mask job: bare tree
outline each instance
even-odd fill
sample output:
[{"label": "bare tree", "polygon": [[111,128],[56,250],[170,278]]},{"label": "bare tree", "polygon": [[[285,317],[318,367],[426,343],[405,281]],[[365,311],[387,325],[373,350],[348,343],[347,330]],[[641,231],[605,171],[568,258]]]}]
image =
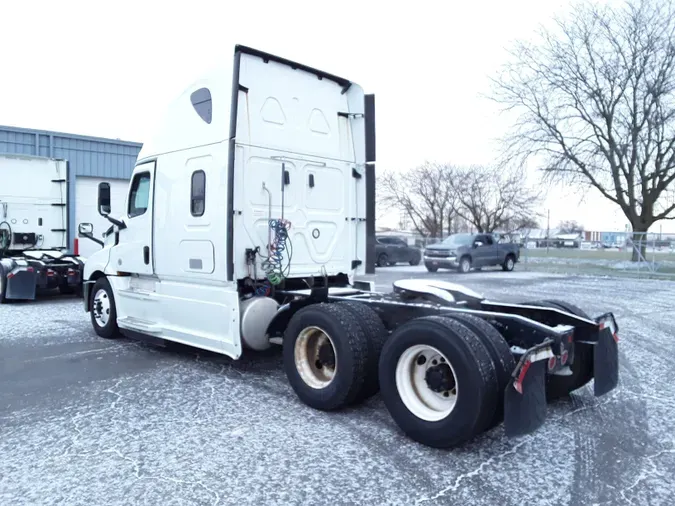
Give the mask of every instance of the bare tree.
[{"label": "bare tree", "polygon": [[513,223],[509,224],[508,230],[512,231],[516,231],[532,229],[538,229],[540,226],[539,221],[535,217],[531,216],[523,216],[515,219]]},{"label": "bare tree", "polygon": [[584,226],[580,224],[574,220],[563,220],[559,223],[558,227],[562,233],[566,233],[570,234],[577,233],[582,233],[584,230]]},{"label": "bare tree", "polygon": [[378,199],[384,209],[404,211],[412,222],[413,226],[420,235],[434,238],[441,237],[446,225],[450,223],[455,205],[455,198],[451,184],[453,168],[449,165],[427,162],[408,171],[396,172],[387,172],[380,176],[377,186],[378,190]]},{"label": "bare tree", "polygon": [[[575,6],[567,19],[556,19],[552,29],[540,31],[541,40],[535,43],[522,42],[517,44],[512,52],[513,59],[494,80],[496,100],[519,115],[513,134],[508,138],[507,149],[510,156],[544,155],[544,172],[554,180],[594,187],[606,198],[619,206],[632,226],[635,235],[642,235],[658,220],[675,219],[671,185],[675,179],[675,18],[672,0],[636,0],[616,7],[582,3]],[[638,252],[634,250],[633,260],[638,260]]]},{"label": "bare tree", "polygon": [[460,216],[456,214],[455,208],[453,208],[451,217],[448,224],[448,234],[467,233],[471,233],[472,226],[469,222]]},{"label": "bare tree", "polygon": [[491,167],[485,166],[471,166],[456,170],[450,184],[456,200],[455,207],[455,213],[469,223],[479,232],[491,232],[501,228],[507,228],[510,232],[525,228],[524,225],[531,224],[536,214],[535,210],[539,202],[539,196],[525,186],[526,181],[522,169],[510,169],[498,166]]}]

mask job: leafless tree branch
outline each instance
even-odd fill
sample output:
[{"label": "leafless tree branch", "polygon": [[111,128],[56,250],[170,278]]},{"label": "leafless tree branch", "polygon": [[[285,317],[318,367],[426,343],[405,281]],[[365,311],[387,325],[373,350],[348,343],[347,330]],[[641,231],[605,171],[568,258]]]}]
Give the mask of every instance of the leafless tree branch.
[{"label": "leafless tree branch", "polygon": [[675,178],[675,18],[672,0],[632,0],[620,6],[602,6],[585,1],[575,5],[569,17],[555,20],[554,28],[540,31],[537,43],[519,42],[511,52],[512,59],[493,81],[494,87],[493,99],[518,115],[512,133],[504,140],[508,159],[526,159],[540,154],[545,161],[543,171],[546,177],[567,183],[589,185],[596,188],[604,197],[619,206],[637,233],[646,232],[657,220],[674,219],[675,205],[665,198]]}]

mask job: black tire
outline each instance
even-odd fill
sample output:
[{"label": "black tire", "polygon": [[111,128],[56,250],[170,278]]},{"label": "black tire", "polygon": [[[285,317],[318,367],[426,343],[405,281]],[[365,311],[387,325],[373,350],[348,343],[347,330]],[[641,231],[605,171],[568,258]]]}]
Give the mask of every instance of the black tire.
[{"label": "black tire", "polygon": [[[113,292],[110,284],[106,277],[102,277],[97,280],[92,289],[90,295],[90,317],[92,325],[97,335],[106,339],[113,339],[120,336],[119,329],[117,325],[117,320],[115,300]],[[96,296],[102,290],[109,302],[109,311],[106,311],[107,317],[107,321],[102,325],[98,320],[96,316],[99,311],[96,306],[95,300]]]},{"label": "black tire", "polygon": [[426,264],[425,265],[425,266],[428,272],[430,272],[434,273],[438,271],[438,267],[433,266]]},{"label": "black tire", "polygon": [[379,385],[378,368],[379,360],[382,349],[389,335],[387,330],[378,314],[370,307],[364,304],[356,302],[340,302],[335,304],[344,307],[351,313],[359,324],[366,337],[368,352],[366,368],[366,374],[362,388],[353,401],[354,405],[362,402],[376,394],[380,389]]},{"label": "black tire", "polygon": [[416,266],[420,264],[421,262],[421,255],[418,255],[411,259],[409,263],[412,266]]},{"label": "black tire", "polygon": [[504,413],[504,393],[511,381],[511,375],[516,366],[516,362],[508,344],[501,334],[495,327],[485,320],[479,317],[468,314],[458,314],[450,317],[466,326],[478,336],[490,355],[494,365],[497,377],[498,387],[498,396],[494,415],[492,420],[488,427],[490,429],[496,426],[503,421]]},{"label": "black tire", "polygon": [[460,259],[458,268],[458,272],[462,273],[466,273],[470,272],[471,268],[471,259],[467,254]]},{"label": "black tire", "polygon": [[[368,357],[368,345],[366,335],[349,310],[341,305],[328,303],[320,303],[303,308],[292,317],[285,331],[283,346],[283,362],[286,375],[291,386],[302,402],[315,409],[327,411],[339,409],[353,402],[362,390],[366,376]],[[312,387],[303,379],[296,366],[295,355],[296,344],[302,332],[310,327],[316,327],[324,331],[330,338],[334,347],[334,353],[337,365],[332,380],[325,386],[317,388]]]},{"label": "black tire", "polygon": [[63,295],[70,295],[74,293],[74,289],[71,287],[66,283],[64,284],[62,283],[58,288],[60,294]]},{"label": "black tire", "polygon": [[384,267],[388,265],[388,256],[384,253],[383,253],[378,256],[377,265],[379,267]]},{"label": "black tire", "polygon": [[[575,343],[574,350],[573,364],[569,367],[572,371],[572,375],[568,376],[564,376],[547,374],[547,380],[546,393],[548,401],[552,401],[569,396],[571,392],[583,387],[593,379],[594,369],[594,346],[589,344],[581,343]],[[559,309],[581,317],[591,319],[585,311],[574,305],[564,301],[552,299],[524,303],[530,305]]]},{"label": "black tire", "polygon": [[7,280],[5,271],[4,267],[0,264],[0,304],[2,304],[6,302],[5,297],[7,285]]},{"label": "black tire", "polygon": [[513,271],[515,266],[516,260],[515,256],[511,254],[507,255],[503,264],[502,265],[502,269],[505,271],[509,272]]},{"label": "black tire", "polygon": [[[380,358],[379,371],[381,394],[388,411],[401,430],[414,440],[428,446],[439,448],[446,448],[459,445],[486,429],[493,419],[497,396],[498,383],[494,366],[488,352],[478,337],[465,326],[447,317],[430,316],[415,319],[403,324],[394,331],[385,344]],[[397,386],[397,366],[402,354],[416,345],[428,345],[441,352],[451,363],[456,378],[457,396],[456,404],[450,413],[436,421],[429,421],[415,415],[404,403]]]}]

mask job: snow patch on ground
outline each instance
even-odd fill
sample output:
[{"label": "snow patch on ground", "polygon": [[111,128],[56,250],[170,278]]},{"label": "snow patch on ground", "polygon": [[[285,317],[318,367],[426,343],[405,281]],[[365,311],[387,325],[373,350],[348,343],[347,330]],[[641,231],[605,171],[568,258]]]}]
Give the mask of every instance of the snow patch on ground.
[{"label": "snow patch on ground", "polygon": [[[675,301],[675,284],[662,281],[592,277],[568,277],[538,272],[427,273],[419,268],[409,275],[455,281],[496,300],[566,299],[594,315],[613,310],[620,325],[621,375],[619,388],[602,398],[594,398],[591,383],[566,400],[549,405],[546,423],[534,434],[516,439],[506,439],[501,426],[452,451],[433,450],[411,442],[393,423],[378,395],[361,406],[334,413],[316,412],[299,402],[285,378],[278,348],[266,353],[248,353],[240,360],[185,350],[164,350],[127,340],[107,341],[96,337],[78,298],[0,305],[0,505],[47,504],[88,505],[147,504],[272,505],[315,504],[327,496],[336,504],[471,504],[477,506],[521,504],[672,504],[675,487],[675,324],[671,316]],[[376,285],[387,287],[411,267],[391,267],[377,270]]]}]

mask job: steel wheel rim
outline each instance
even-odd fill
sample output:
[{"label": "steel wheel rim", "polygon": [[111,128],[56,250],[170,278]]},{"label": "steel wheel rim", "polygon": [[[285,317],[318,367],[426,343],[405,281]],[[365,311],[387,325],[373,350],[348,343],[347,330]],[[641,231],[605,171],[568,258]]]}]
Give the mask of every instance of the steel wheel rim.
[{"label": "steel wheel rim", "polygon": [[[399,358],[396,368],[396,385],[400,398],[409,411],[417,417],[425,421],[434,422],[442,420],[452,413],[456,405],[458,393],[458,388],[455,371],[447,357],[434,347],[426,345],[414,345],[403,352]],[[439,366],[441,364],[446,364],[454,384],[453,388],[439,393],[431,389],[426,379],[427,372],[430,368]],[[425,362],[421,363],[423,356]]]},{"label": "steel wheel rim", "polygon": [[469,261],[465,259],[466,260],[462,260],[461,269],[463,272],[467,272],[470,270],[470,266]]},{"label": "steel wheel rim", "polygon": [[107,291],[104,289],[99,289],[94,296],[92,312],[93,312],[95,322],[101,327],[105,327],[109,318],[111,305],[110,304],[110,300]]},{"label": "steel wheel rim", "polygon": [[294,356],[296,369],[304,382],[313,389],[323,389],[330,385],[334,379],[338,366],[338,360],[333,340],[327,332],[317,326],[310,326],[301,331],[295,343],[294,350]]},{"label": "steel wheel rim", "polygon": [[512,258],[508,258],[507,261],[507,267],[510,271],[513,268],[514,264],[513,260]]}]

